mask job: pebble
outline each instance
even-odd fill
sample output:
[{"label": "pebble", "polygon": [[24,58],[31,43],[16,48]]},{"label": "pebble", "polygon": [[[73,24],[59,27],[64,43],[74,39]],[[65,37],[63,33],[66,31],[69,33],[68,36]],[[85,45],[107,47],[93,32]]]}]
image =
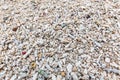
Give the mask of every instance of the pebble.
[{"label": "pebble", "polygon": [[62,78],[63,76],[64,78],[66,74],[63,70],[61,73]]},{"label": "pebble", "polygon": [[105,62],[109,63],[110,62],[110,58],[106,57],[108,58],[105,58]]},{"label": "pebble", "polygon": [[77,72],[78,71],[76,66],[74,66],[72,70],[73,72]]},{"label": "pebble", "polygon": [[18,28],[19,27],[14,27],[12,30],[16,32]]},{"label": "pebble", "polygon": [[35,68],[36,67],[36,63],[34,62],[31,63],[31,68]]},{"label": "pebble", "polygon": [[46,78],[49,76],[47,72],[43,70],[39,70],[38,74],[39,74],[45,77]]},{"label": "pebble", "polygon": [[27,53],[25,52],[24,50],[22,53],[23,55]]}]

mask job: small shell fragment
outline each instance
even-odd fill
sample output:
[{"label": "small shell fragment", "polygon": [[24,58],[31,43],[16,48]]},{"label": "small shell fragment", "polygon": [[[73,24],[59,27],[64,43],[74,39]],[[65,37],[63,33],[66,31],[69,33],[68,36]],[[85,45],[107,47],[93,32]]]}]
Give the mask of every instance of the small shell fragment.
[{"label": "small shell fragment", "polygon": [[31,61],[35,61],[35,56],[34,55],[30,55],[29,57]]},{"label": "small shell fragment", "polygon": [[28,52],[22,57],[25,58],[27,57],[31,54],[32,50],[32,49],[28,50]]},{"label": "small shell fragment", "polygon": [[42,55],[40,52],[38,55],[39,60],[40,58],[41,60]]},{"label": "small shell fragment", "polygon": [[37,80],[38,74],[39,73],[35,73],[33,76],[32,80]]},{"label": "small shell fragment", "polygon": [[68,73],[72,72],[72,65],[70,63],[67,65],[67,69]]},{"label": "small shell fragment", "polygon": [[46,56],[52,57],[55,53],[53,52],[49,52],[51,53],[46,53]]},{"label": "small shell fragment", "polygon": [[0,70],[3,68],[5,64],[1,64],[0,66]]},{"label": "small shell fragment", "polygon": [[53,73],[52,76],[52,80],[57,80],[55,75]]},{"label": "small shell fragment", "polygon": [[109,63],[110,62],[110,58],[105,58],[105,62]]},{"label": "small shell fragment", "polygon": [[39,51],[35,50],[34,55],[36,58],[38,56],[38,52]]},{"label": "small shell fragment", "polygon": [[0,71],[0,79],[5,76],[6,71],[2,71],[1,73]]},{"label": "small shell fragment", "polygon": [[13,75],[10,80],[16,80],[17,76],[18,75]]},{"label": "small shell fragment", "polygon": [[78,50],[79,54],[81,54],[85,51],[82,49],[80,49]]},{"label": "small shell fragment", "polygon": [[6,4],[4,4],[2,7],[2,9],[6,10],[10,7]]},{"label": "small shell fragment", "polygon": [[77,75],[73,72],[72,71],[71,75],[73,79],[74,80],[79,80]]},{"label": "small shell fragment", "polygon": [[62,80],[62,76],[61,75],[57,75],[57,80]]},{"label": "small shell fragment", "polygon": [[17,80],[21,80],[26,77],[29,76],[25,73],[20,73],[20,74]]},{"label": "small shell fragment", "polygon": [[99,42],[95,41],[95,43],[98,47],[102,47],[102,46]]},{"label": "small shell fragment", "polygon": [[64,44],[69,43],[71,41],[67,39],[61,39],[61,42]]},{"label": "small shell fragment", "polygon": [[116,74],[119,74],[120,76],[120,70],[116,69],[113,69],[109,68],[111,69],[108,68],[103,69],[108,72],[112,72]]}]

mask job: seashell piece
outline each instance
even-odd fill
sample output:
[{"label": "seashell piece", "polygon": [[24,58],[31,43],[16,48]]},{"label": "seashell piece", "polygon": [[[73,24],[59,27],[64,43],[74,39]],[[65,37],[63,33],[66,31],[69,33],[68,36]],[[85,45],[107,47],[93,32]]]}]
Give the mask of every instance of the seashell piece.
[{"label": "seashell piece", "polygon": [[52,80],[57,80],[55,75],[53,73],[52,76]]},{"label": "seashell piece", "polygon": [[67,69],[68,73],[72,72],[72,65],[70,63],[67,65]]},{"label": "seashell piece", "polygon": [[35,73],[33,76],[32,80],[37,80],[38,74],[39,73]]},{"label": "seashell piece", "polygon": [[72,71],[71,75],[73,79],[74,80],[79,80],[77,75],[73,72]]},{"label": "seashell piece", "polygon": [[17,76],[18,75],[13,75],[10,80],[16,80]]},{"label": "seashell piece", "polygon": [[27,57],[31,54],[32,50],[32,49],[28,50],[28,52],[22,57],[25,58]]}]

